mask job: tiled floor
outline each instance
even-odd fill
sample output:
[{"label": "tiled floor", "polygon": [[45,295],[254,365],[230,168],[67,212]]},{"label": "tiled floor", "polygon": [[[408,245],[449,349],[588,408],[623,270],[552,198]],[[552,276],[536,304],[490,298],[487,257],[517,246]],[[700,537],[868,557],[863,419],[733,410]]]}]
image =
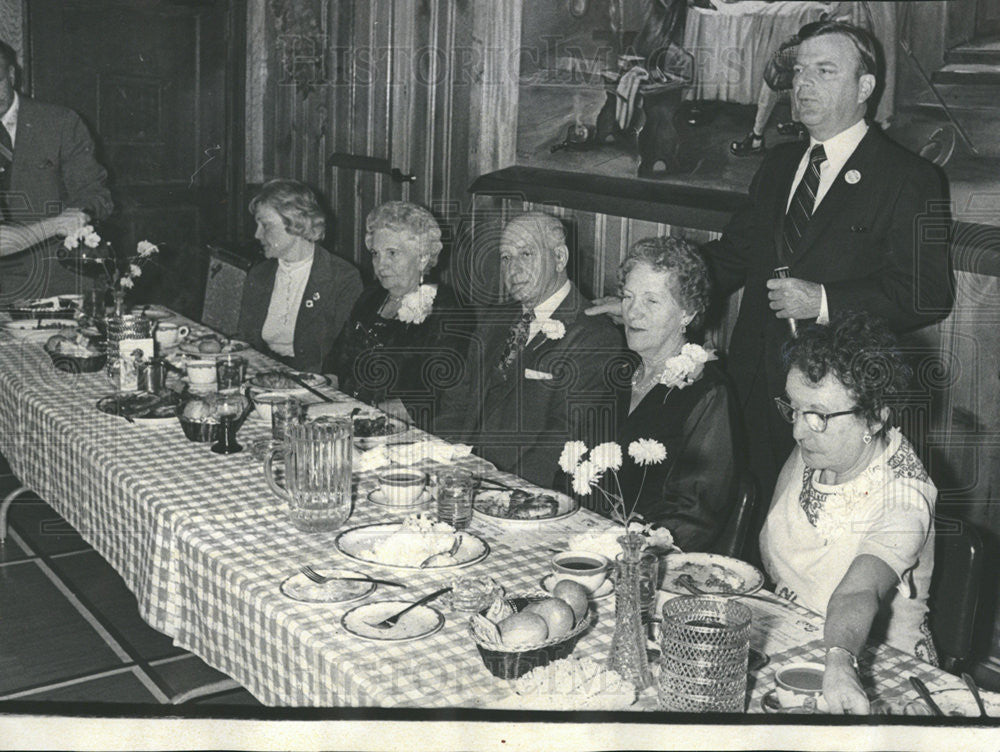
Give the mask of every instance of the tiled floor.
[{"label": "tiled floor", "polygon": [[[0,711],[6,701],[85,703],[167,704],[177,701],[193,690],[208,688],[216,690],[191,700],[191,704],[232,705],[260,705],[245,689],[232,687],[231,681],[195,656],[173,645],[171,638],[149,627],[139,615],[137,602],[116,572],[53,510],[35,496],[27,493],[16,500],[10,510],[8,538],[0,547]],[[0,474],[0,497],[17,485],[11,476]]]}]

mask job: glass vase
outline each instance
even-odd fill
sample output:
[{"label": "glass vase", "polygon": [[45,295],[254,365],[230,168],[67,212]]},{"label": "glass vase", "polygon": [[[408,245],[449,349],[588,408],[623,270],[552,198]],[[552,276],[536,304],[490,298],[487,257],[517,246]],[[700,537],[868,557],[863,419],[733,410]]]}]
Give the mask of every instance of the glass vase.
[{"label": "glass vase", "polygon": [[643,538],[639,534],[631,533],[617,538],[623,550],[616,558],[614,575],[616,602],[616,622],[608,664],[609,668],[631,682],[641,691],[652,684],[652,677],[647,658],[645,628],[643,624],[640,585]]}]

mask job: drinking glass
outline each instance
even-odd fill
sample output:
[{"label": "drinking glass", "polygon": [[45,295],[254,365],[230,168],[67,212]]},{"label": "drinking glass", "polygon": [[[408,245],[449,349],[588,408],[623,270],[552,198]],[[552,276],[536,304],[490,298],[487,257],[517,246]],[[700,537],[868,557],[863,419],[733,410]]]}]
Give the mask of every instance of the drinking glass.
[{"label": "drinking glass", "polygon": [[[346,522],[352,512],[352,461],[353,423],[349,417],[322,417],[310,423],[294,423],[288,426],[284,444],[271,450],[264,462],[265,479],[274,493],[286,500],[290,521],[298,528],[306,532],[319,532],[337,529]],[[285,488],[281,487],[274,478],[273,461],[278,454],[283,455],[285,467]]]},{"label": "drinking glass", "polygon": [[272,438],[280,442],[284,441],[291,426],[301,423],[305,415],[306,406],[300,399],[294,396],[288,395],[282,399],[270,403]]},{"label": "drinking glass", "polygon": [[231,392],[239,389],[245,379],[247,359],[236,355],[228,354],[217,358],[216,365],[217,386],[218,392]]},{"label": "drinking glass", "polygon": [[[645,552],[640,558],[637,569],[639,588],[639,602],[643,624],[649,624],[656,598],[659,582],[659,569],[660,559],[655,553]],[[616,558],[620,560],[622,555],[620,554]]]},{"label": "drinking glass", "polygon": [[439,520],[448,523],[457,530],[467,528],[472,517],[473,505],[473,481],[470,473],[463,471],[450,471],[440,475],[437,493],[437,515]]}]

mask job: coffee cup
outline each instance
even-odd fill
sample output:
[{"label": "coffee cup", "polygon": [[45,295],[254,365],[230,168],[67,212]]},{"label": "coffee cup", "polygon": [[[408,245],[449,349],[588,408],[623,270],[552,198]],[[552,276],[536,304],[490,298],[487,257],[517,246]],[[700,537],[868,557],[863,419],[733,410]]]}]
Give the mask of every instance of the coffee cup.
[{"label": "coffee cup", "polygon": [[794,662],[775,669],[775,693],[778,703],[784,711],[805,712],[825,711],[826,705],[823,695],[823,680],[825,668],[823,664],[814,662]]},{"label": "coffee cup", "polygon": [[154,337],[156,344],[162,349],[167,349],[172,348],[178,345],[180,341],[187,337],[190,332],[189,326],[181,325],[173,322],[159,321],[156,326]]},{"label": "coffee cup", "polygon": [[209,392],[216,391],[217,385],[216,363],[215,359],[207,360],[192,359],[187,361],[186,368],[187,377],[191,388],[196,391]]},{"label": "coffee cup", "polygon": [[607,558],[599,554],[587,551],[568,551],[556,554],[552,559],[552,567],[557,579],[567,579],[576,581],[592,593],[596,591],[606,580],[610,562]]},{"label": "coffee cup", "polygon": [[389,504],[404,506],[414,503],[424,491],[427,481],[427,475],[420,471],[405,469],[392,469],[378,475],[379,489]]}]

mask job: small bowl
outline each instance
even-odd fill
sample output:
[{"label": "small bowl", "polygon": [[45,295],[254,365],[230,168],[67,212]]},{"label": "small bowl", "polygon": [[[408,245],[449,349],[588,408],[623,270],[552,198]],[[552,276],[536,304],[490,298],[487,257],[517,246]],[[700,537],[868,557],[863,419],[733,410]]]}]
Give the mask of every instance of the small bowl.
[{"label": "small bowl", "polygon": [[190,441],[202,443],[215,442],[219,440],[220,432],[220,422],[193,421],[187,420],[178,415],[178,419],[185,435]]},{"label": "small bowl", "polygon": [[[591,606],[585,615],[579,619],[569,633],[555,639],[547,640],[537,644],[512,648],[482,642],[473,629],[470,621],[469,632],[475,642],[484,664],[493,675],[503,679],[516,679],[532,669],[566,657],[572,653],[579,638],[593,623],[595,618],[595,610]],[[519,612],[533,602],[549,598],[548,594],[507,597],[515,612]],[[485,617],[488,608],[479,613]]]},{"label": "small bowl", "polygon": [[812,662],[795,662],[776,668],[775,673],[775,694],[779,705],[786,710],[798,709],[821,710],[820,704],[822,700],[822,685],[825,668],[823,664]]},{"label": "small bowl", "polygon": [[74,356],[62,354],[46,349],[55,367],[55,368],[61,371],[69,373],[94,373],[100,371],[106,363],[106,356],[103,352],[87,357]]},{"label": "small bowl", "polygon": [[392,469],[379,474],[378,478],[380,489],[388,503],[392,505],[406,506],[411,505],[420,497],[427,485],[427,474],[421,471],[402,469]]},{"label": "small bowl", "polygon": [[552,558],[552,569],[562,579],[568,579],[576,581],[592,593],[599,589],[606,580],[610,563],[609,559],[599,554],[588,551],[568,551],[555,554]]}]

